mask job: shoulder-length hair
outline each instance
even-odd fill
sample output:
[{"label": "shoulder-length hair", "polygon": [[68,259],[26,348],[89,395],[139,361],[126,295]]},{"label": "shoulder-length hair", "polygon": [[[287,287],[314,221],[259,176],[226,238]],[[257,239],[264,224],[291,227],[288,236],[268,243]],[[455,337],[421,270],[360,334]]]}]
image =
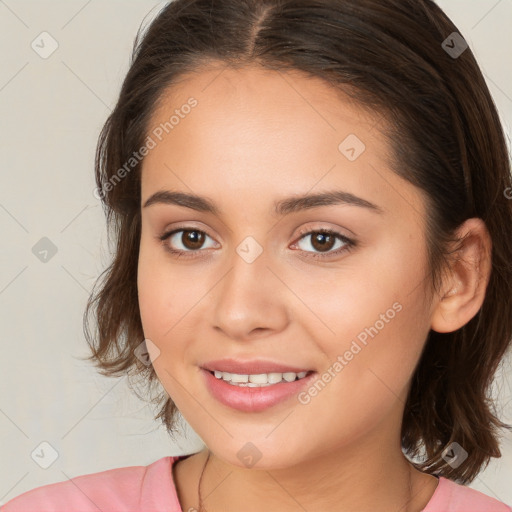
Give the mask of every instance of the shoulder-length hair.
[{"label": "shoulder-length hair", "polygon": [[[499,429],[511,427],[499,420],[489,394],[494,375],[512,339],[512,238],[507,230],[512,224],[512,188],[509,156],[499,115],[474,55],[453,23],[432,0],[176,0],[167,4],[145,30],[136,34],[131,63],[115,107],[102,129],[96,152],[95,177],[110,231],[117,245],[110,266],[98,277],[84,313],[84,332],[93,354],[89,357],[104,375],[117,376],[133,372],[150,385],[157,379],[153,367],[142,364],[134,352],[144,339],[137,294],[137,269],[141,227],[140,182],[141,160],[133,161],[134,152],[143,146],[154,109],[164,92],[188,72],[194,72],[213,63],[236,67],[255,63],[270,69],[297,70],[324,80],[351,97],[359,106],[381,114],[389,127],[383,132],[392,151],[391,169],[424,192],[428,205],[426,235],[432,290],[438,290],[443,269],[454,253],[449,250],[455,231],[467,218],[483,218],[492,239],[492,271],[482,307],[466,325],[452,333],[430,332],[412,379],[401,426],[402,449],[412,458],[421,456],[417,469],[466,483],[474,479],[491,457],[500,457]],[[157,401],[161,409],[155,417],[173,434],[179,410],[165,392]],[[470,454],[460,466],[452,467],[443,456],[443,450],[452,442],[457,442]],[[90,314],[95,314],[94,335],[88,327]]]}]

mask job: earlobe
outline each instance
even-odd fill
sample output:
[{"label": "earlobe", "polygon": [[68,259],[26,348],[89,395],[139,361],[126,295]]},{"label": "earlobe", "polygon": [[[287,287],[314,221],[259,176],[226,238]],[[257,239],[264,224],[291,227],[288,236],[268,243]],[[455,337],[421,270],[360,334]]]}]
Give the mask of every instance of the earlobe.
[{"label": "earlobe", "polygon": [[467,324],[479,311],[483,303],[491,271],[491,256],[492,242],[486,226],[483,220],[478,218],[471,218],[464,222],[456,233],[461,240],[461,244],[443,279],[442,291],[436,299],[431,321],[431,329],[437,332],[444,333],[453,332]]}]

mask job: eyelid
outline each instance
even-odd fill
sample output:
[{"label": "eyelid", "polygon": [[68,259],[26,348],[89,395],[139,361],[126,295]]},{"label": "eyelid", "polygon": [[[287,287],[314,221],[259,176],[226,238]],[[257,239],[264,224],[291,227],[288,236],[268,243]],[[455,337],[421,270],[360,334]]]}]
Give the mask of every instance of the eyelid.
[{"label": "eyelid", "polygon": [[358,243],[355,238],[346,236],[344,233],[340,232],[338,228],[314,227],[302,228],[297,236],[296,241],[292,243],[292,247],[297,247],[300,241],[308,236],[318,233],[324,233],[329,235],[342,242],[343,246],[335,250],[330,250],[324,253],[318,252],[306,251],[299,249],[299,251],[308,255],[304,258],[313,258],[319,260],[333,258],[340,256],[344,253],[349,251],[358,245]]},{"label": "eyelid", "polygon": [[209,229],[202,224],[198,225],[194,225],[193,221],[185,222],[176,224],[169,228],[165,228],[161,230],[161,234],[156,237],[160,238],[166,235],[168,236],[178,231],[192,231],[196,230],[205,234],[214,240],[216,240],[215,237],[210,234]]},{"label": "eyelid", "polygon": [[[300,228],[296,237],[297,239],[307,234],[319,232],[331,232],[341,237],[346,239],[355,241],[355,234],[351,231],[345,228],[338,227],[334,227],[328,226],[327,228],[325,223],[307,223],[305,227]],[[351,234],[344,234],[343,231],[347,231]]]},{"label": "eyelid", "polygon": [[210,235],[206,229],[200,228],[187,223],[188,224],[175,226],[169,229],[165,229],[159,234],[155,237],[159,240],[165,245],[166,250],[172,253],[190,253],[190,254],[202,252],[206,252],[208,249],[199,249],[195,251],[191,250],[186,251],[180,250],[172,250],[166,243],[169,239],[177,233],[185,231],[196,231],[202,233],[212,240],[213,240],[217,247],[220,245],[213,236]]}]

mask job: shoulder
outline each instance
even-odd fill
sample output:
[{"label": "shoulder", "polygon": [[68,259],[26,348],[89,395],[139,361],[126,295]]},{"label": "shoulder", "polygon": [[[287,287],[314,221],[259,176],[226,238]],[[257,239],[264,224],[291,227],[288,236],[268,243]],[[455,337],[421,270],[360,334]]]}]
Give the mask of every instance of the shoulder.
[{"label": "shoulder", "polygon": [[168,457],[160,459],[146,466],[136,466],[124,467],[76,477],[69,480],[43,486],[30,490],[11,500],[0,508],[0,512],[67,512],[71,509],[75,512],[96,512],[100,510],[115,510],[120,512],[151,511],[181,512],[172,477],[172,464],[183,456]]},{"label": "shoulder", "polygon": [[512,512],[512,508],[504,503],[479,491],[457,483],[444,477],[440,477],[438,485],[431,499],[422,512]]}]

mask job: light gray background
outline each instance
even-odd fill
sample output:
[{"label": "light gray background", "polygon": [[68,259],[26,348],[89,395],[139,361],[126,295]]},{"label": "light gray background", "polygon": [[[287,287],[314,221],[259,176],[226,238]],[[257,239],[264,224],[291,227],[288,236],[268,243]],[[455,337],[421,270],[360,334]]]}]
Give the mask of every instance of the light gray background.
[{"label": "light gray background", "polygon": [[[151,20],[165,1],[87,0],[46,1],[0,0],[0,148],[1,152],[0,225],[1,234],[0,269],[0,299],[2,350],[0,360],[0,504],[30,489],[80,475],[128,465],[146,465],[162,457],[199,450],[203,444],[187,425],[187,437],[174,444],[160,425],[152,420],[153,410],[131,394],[124,377],[117,380],[102,377],[77,358],[88,354],[82,331],[82,314],[93,282],[109,261],[104,218],[99,202],[94,198],[93,161],[97,136],[114,103],[127,68],[134,37],[142,19]],[[512,0],[441,0],[439,4],[453,20],[477,56],[509,136],[512,117],[512,76],[510,53],[512,46]],[[501,459],[495,459],[470,486],[512,505],[512,435],[504,433]],[[512,362],[507,358],[494,386],[502,419],[512,424]],[[30,456],[43,440],[50,443],[60,456],[48,469],[42,469]],[[59,43],[56,51],[44,60],[30,45],[45,30]],[[57,246],[57,253],[44,264],[31,252],[34,245],[45,236]],[[504,236],[510,236],[508,227],[504,227]]]}]

